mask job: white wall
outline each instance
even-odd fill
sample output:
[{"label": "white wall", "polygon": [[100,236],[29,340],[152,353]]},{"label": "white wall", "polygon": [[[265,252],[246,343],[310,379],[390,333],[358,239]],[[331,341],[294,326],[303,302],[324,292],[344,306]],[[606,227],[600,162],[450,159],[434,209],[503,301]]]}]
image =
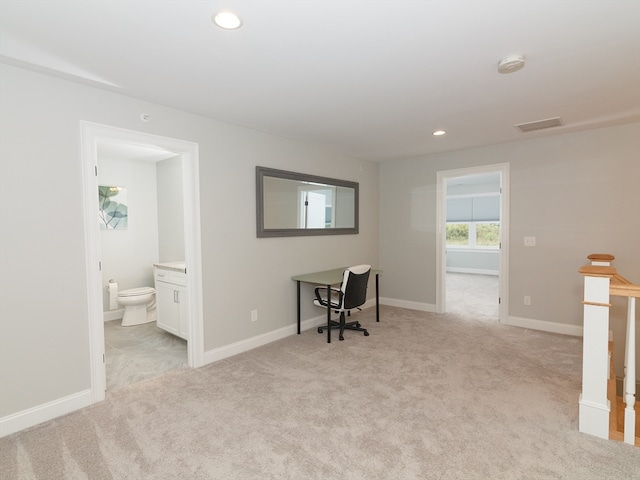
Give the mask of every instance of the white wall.
[{"label": "white wall", "polygon": [[[515,322],[524,319],[581,327],[583,279],[578,272],[590,253],[610,253],[616,256],[613,266],[636,285],[640,279],[640,123],[621,126],[433,155],[409,160],[382,162],[381,167],[381,217],[380,258],[385,277],[385,297],[430,304],[436,302],[436,175],[437,171],[510,162],[510,205],[509,318]],[[620,335],[624,321],[623,301],[615,298],[612,324],[618,339],[616,354],[616,372],[620,374],[622,345]],[[533,248],[523,246],[523,236],[535,236],[538,244]],[[532,296],[532,306],[523,306],[524,295]]]},{"label": "white wall", "polygon": [[126,187],[128,218],[128,229],[116,230],[101,230],[100,235],[102,266],[103,296],[103,311],[109,311],[109,300],[106,288],[110,279],[114,279],[118,284],[120,290],[154,285],[152,268],[152,264],[158,261],[158,216],[156,182],[156,164],[152,162],[113,159],[99,157],[99,185]]},{"label": "white wall", "polygon": [[[323,149],[249,130],[124,96],[2,64],[0,74],[1,175],[0,204],[1,239],[0,292],[0,418],[84,392],[90,388],[87,284],[85,262],[82,200],[83,182],[80,153],[80,124],[82,120],[195,142],[199,145],[200,194],[205,351],[221,347],[296,324],[296,294],[292,275],[356,263],[378,264],[379,165],[361,161]],[[255,165],[258,165],[360,182],[360,234],[323,237],[256,238]],[[311,304],[311,292],[304,290],[303,320],[323,314]],[[259,309],[259,322],[250,322],[250,310]],[[150,114],[150,123],[140,121],[140,113]]]},{"label": "white wall", "polygon": [[180,156],[161,161],[156,164],[157,186],[158,230],[159,262],[185,261],[184,204],[183,173],[183,162]]},{"label": "white wall", "polygon": [[446,268],[448,272],[474,273],[478,274],[499,275],[499,252],[486,250],[467,250],[448,248],[446,255]]},{"label": "white wall", "polygon": [[300,194],[299,189],[304,186],[303,182],[295,181],[291,179],[284,179],[265,175],[263,178],[263,221],[265,229],[285,229],[298,228],[301,223],[299,218],[301,215],[298,198]]}]

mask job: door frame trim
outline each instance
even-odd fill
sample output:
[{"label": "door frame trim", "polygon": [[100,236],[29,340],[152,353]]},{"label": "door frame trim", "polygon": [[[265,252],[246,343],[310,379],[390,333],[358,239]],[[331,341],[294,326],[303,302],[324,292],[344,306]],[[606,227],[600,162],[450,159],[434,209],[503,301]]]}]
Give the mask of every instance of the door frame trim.
[{"label": "door frame trim", "polygon": [[501,226],[500,230],[501,236],[499,279],[499,295],[500,299],[499,312],[499,323],[507,324],[508,316],[509,270],[509,213],[510,193],[509,189],[510,181],[509,177],[510,169],[510,163],[495,164],[439,171],[437,173],[436,228],[436,270],[437,274],[436,287],[436,313],[446,313],[446,213],[447,179],[457,177],[495,172],[501,172],[500,222]]},{"label": "door frame trim", "polygon": [[202,268],[199,185],[199,147],[196,143],[84,121],[80,121],[83,185],[83,198],[86,272],[87,284],[87,309],[92,404],[105,399],[106,381],[104,327],[102,291],[100,234],[97,214],[98,210],[98,199],[97,146],[99,142],[106,141],[158,147],[174,152],[182,157],[183,173],[185,248],[185,261],[189,279],[190,338],[187,344],[189,366],[195,368],[204,365],[203,297],[202,288]]}]

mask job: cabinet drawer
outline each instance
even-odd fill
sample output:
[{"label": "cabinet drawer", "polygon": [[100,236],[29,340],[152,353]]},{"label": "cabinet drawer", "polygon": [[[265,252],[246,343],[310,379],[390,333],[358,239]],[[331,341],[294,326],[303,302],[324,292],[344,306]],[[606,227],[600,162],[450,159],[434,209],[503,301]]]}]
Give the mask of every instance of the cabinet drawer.
[{"label": "cabinet drawer", "polygon": [[187,278],[186,273],[178,272],[162,269],[156,268],[154,273],[154,277],[155,281],[159,281],[183,286],[187,286]]}]

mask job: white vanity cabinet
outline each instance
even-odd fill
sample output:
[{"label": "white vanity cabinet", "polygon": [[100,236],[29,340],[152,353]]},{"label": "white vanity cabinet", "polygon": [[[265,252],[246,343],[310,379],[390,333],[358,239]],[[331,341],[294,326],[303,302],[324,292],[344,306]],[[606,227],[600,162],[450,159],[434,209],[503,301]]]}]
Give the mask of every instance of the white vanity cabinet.
[{"label": "white vanity cabinet", "polygon": [[179,264],[154,264],[154,275],[156,294],[157,326],[175,335],[187,340],[189,336],[189,311],[187,281],[187,276],[183,266],[181,269]]}]

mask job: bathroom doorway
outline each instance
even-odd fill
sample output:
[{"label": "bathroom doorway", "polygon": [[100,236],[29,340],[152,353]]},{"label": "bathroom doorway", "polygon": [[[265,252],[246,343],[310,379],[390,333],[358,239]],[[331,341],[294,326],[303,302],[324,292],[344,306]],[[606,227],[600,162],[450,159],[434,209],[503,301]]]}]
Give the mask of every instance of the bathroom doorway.
[{"label": "bathroom doorway", "polygon": [[[189,339],[186,346],[186,363],[193,368],[203,365],[202,293],[199,199],[198,145],[190,142],[86,122],[82,122],[82,154],[85,183],[84,188],[85,235],[87,265],[87,286],[89,294],[89,323],[91,374],[91,387],[93,402],[105,399],[106,377],[105,334],[103,293],[106,289],[102,275],[103,264],[100,232],[97,220],[98,207],[99,157],[106,149],[138,150],[147,154],[178,158],[182,164],[182,182],[184,222],[184,259],[189,278],[189,285],[187,297],[189,308]],[[128,328],[138,329],[142,325]]]},{"label": "bathroom doorway", "polygon": [[146,145],[135,145],[109,141],[99,141],[97,145],[98,175],[101,214],[99,216],[102,284],[110,288],[103,288],[106,383],[106,390],[109,391],[160,375],[169,371],[187,366],[187,340],[161,329],[156,322],[157,316],[158,292],[152,296],[141,297],[150,300],[146,315],[133,321],[130,316],[124,327],[124,309],[117,297],[120,292],[156,287],[152,265],[165,262],[184,262],[184,222],[182,168],[182,157],[168,150]]},{"label": "bathroom doorway", "polygon": [[[498,164],[437,172],[437,230],[436,243],[437,253],[436,311],[440,313],[451,312],[474,316],[483,321],[498,321],[506,324],[508,312],[508,258],[509,240],[508,236],[509,180],[509,164]],[[470,297],[472,292],[476,292],[478,298],[474,300]],[[459,237],[460,245],[454,245],[455,237]]]}]

